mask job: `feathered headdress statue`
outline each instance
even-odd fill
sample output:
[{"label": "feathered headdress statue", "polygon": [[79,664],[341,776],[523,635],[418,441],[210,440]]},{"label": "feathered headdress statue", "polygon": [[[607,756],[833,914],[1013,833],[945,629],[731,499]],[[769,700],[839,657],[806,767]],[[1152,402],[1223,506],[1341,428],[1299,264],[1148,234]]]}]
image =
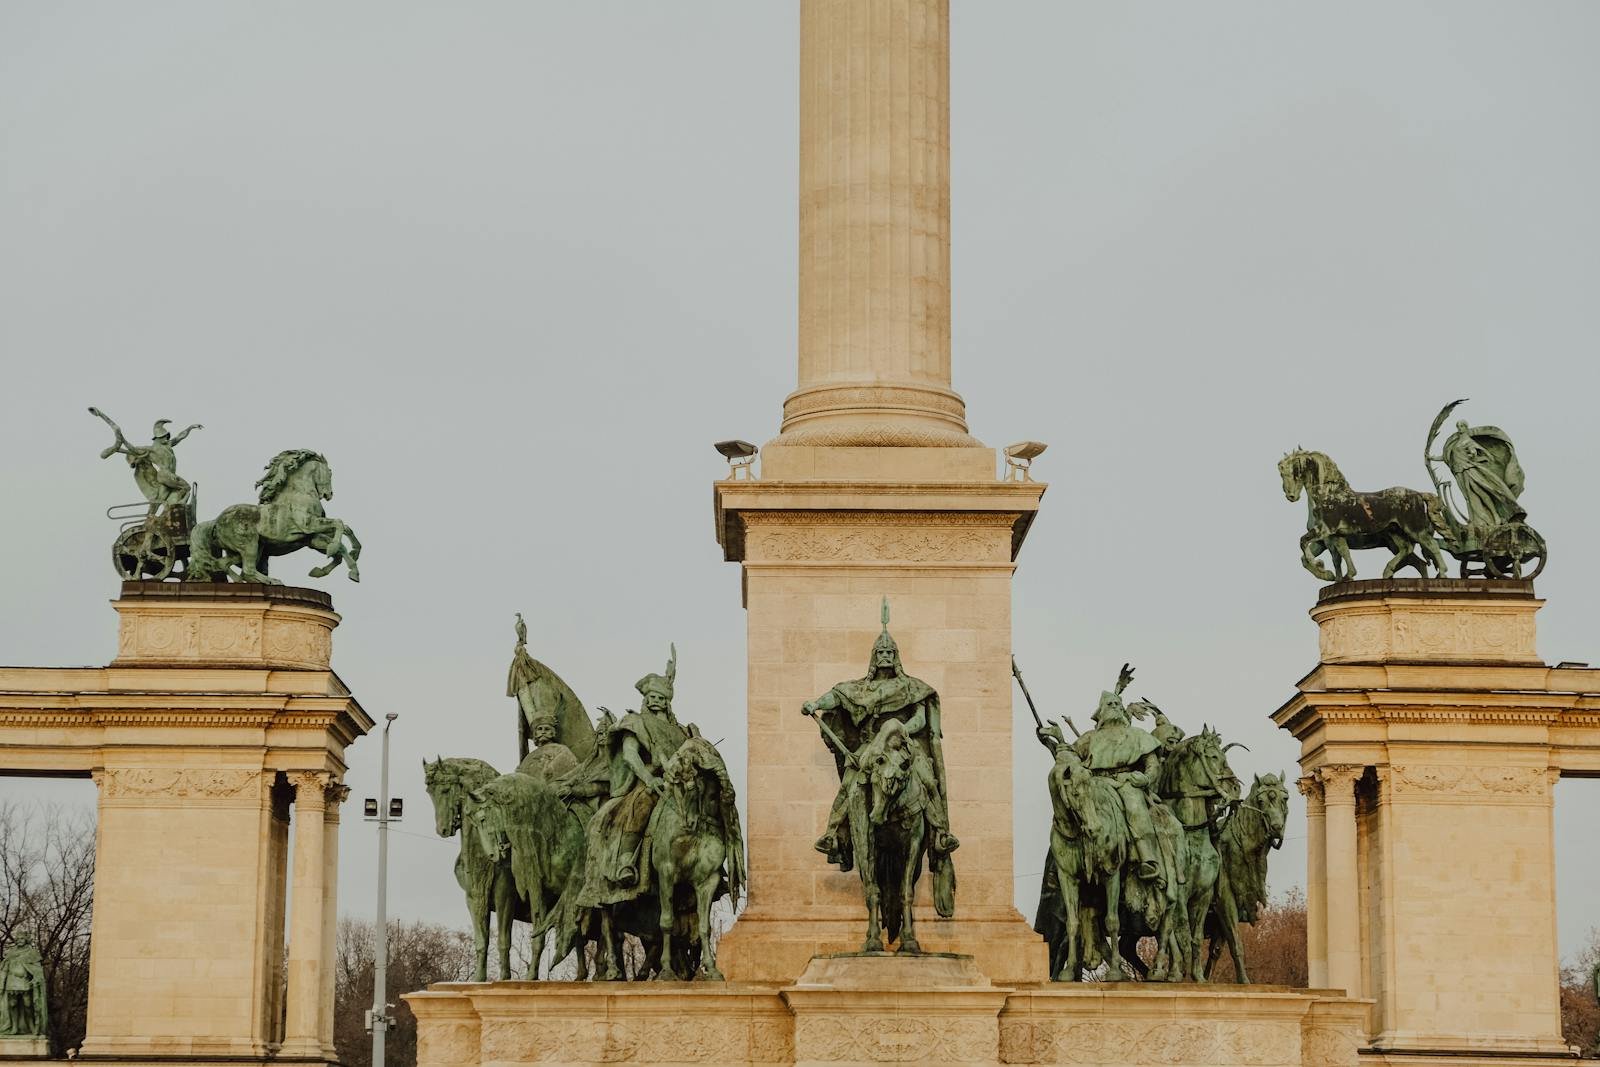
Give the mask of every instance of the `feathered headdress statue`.
[{"label": "feathered headdress statue", "polygon": [[670,702],[673,696],[676,671],[676,655],[675,644],[669,644],[670,653],[665,674],[647,674],[636,683],[636,689],[643,695],[653,692],[663,696]]}]

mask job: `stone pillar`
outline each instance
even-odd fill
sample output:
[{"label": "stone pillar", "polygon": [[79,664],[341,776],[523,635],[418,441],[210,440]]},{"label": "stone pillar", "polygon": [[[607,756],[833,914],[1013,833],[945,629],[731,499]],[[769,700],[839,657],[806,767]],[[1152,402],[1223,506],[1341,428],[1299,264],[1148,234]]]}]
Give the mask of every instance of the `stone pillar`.
[{"label": "stone pillar", "polygon": [[1324,988],[1328,987],[1327,884],[1326,823],[1322,784],[1313,774],[1298,778],[1297,784],[1306,801],[1307,815],[1307,923],[1308,981],[1311,988]]},{"label": "stone pillar", "polygon": [[282,1043],[284,928],[286,917],[286,887],[288,860],[289,788],[277,780],[276,772],[268,772],[262,777],[260,805],[261,875],[258,884],[258,928],[261,945],[257,966],[259,971],[256,1001],[261,1006],[256,1030],[264,1046],[274,1048]]},{"label": "stone pillar", "polygon": [[284,1056],[321,1058],[323,1054],[321,1036],[322,972],[325,906],[324,896],[326,832],[324,826],[329,778],[326,772],[298,771],[289,776],[295,790],[294,809],[294,834],[286,1029],[283,1050]]},{"label": "stone pillar", "polygon": [[326,790],[326,806],[323,822],[324,840],[321,989],[319,1034],[325,1053],[329,1059],[336,1059],[336,1050],[333,1043],[337,909],[338,855],[338,839],[341,805],[349,796],[349,787],[339,783],[331,783]]},{"label": "stone pillar", "polygon": [[962,398],[951,390],[948,0],[801,0],[799,388],[785,402],[782,440],[792,445],[968,444]]},{"label": "stone pillar", "polygon": [[1358,869],[1354,785],[1365,769],[1357,765],[1335,765],[1321,767],[1317,773],[1323,786],[1325,811],[1326,930],[1327,984],[1332,988],[1345,990],[1348,996],[1361,996],[1360,889]]}]

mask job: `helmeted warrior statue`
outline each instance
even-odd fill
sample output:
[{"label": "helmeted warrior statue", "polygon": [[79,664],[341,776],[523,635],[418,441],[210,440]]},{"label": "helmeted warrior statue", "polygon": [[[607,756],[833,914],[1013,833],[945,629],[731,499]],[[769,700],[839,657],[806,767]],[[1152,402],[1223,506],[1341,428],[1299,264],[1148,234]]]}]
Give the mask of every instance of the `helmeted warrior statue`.
[{"label": "helmeted warrior statue", "polygon": [[935,851],[949,855],[960,843],[950,834],[938,696],[929,684],[904,672],[897,644],[888,631],[888,606],[885,598],[881,632],[872,648],[867,673],[860,679],[840,683],[805,706],[808,712],[835,713],[827,721],[848,748],[846,753],[831,745],[841,780],[824,834],[814,846],[845,870],[849,870],[845,802],[850,787],[860,772],[849,757],[880,733],[889,719],[900,719],[918,751],[912,765],[932,789],[932,817],[941,838],[932,844]]},{"label": "helmeted warrior statue", "polygon": [[[508,674],[507,695],[518,701],[518,771],[534,774],[530,767],[543,768],[546,777],[553,779],[589,759],[595,748],[595,733],[586,711],[570,688],[551,670],[527,653],[527,625],[520,612],[516,614],[515,632],[517,640]],[[571,761],[560,759],[557,749],[564,750]],[[550,767],[552,759],[563,764],[558,770]],[[539,747],[530,753],[530,742]]]},{"label": "helmeted warrior statue", "polygon": [[587,827],[585,880],[576,904],[581,908],[592,908],[634,899],[648,889],[646,865],[641,850],[649,818],[665,788],[661,775],[664,766],[689,737],[672,712],[676,663],[675,645],[664,674],[648,674],[635,684],[642,697],[640,711],[627,713],[609,732],[610,798],[600,806]]},{"label": "helmeted warrior statue", "polygon": [[23,934],[16,939],[0,959],[0,1036],[38,1036],[47,1034],[48,1014],[46,977],[39,949]]},{"label": "helmeted warrior statue", "polygon": [[151,444],[142,446],[131,444],[117,424],[97,408],[90,406],[89,411],[107,423],[115,434],[114,442],[100,453],[102,459],[121,452],[133,470],[135,482],[150,506],[149,514],[153,518],[158,510],[186,502],[190,491],[190,483],[177,475],[175,449],[192,431],[203,427],[198,424],[191,425],[174,435],[166,429],[171,420],[159,419],[154,423]]}]

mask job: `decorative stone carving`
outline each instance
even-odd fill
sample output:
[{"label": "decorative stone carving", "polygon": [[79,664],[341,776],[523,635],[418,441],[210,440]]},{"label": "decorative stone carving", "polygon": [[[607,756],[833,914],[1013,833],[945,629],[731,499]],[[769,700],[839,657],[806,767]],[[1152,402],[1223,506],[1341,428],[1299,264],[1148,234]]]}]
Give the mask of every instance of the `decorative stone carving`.
[{"label": "decorative stone carving", "polygon": [[296,669],[327,669],[331,655],[331,631],[338,618],[330,612],[305,608],[276,606],[267,601],[224,606],[204,602],[151,604],[126,600],[117,602],[121,617],[117,665],[269,666]]},{"label": "decorative stone carving", "polygon": [[1015,513],[988,513],[965,515],[918,513],[813,513],[767,512],[746,515],[746,558],[755,561],[809,560],[814,561],[1009,562]]},{"label": "decorative stone carving", "polygon": [[1323,786],[1320,780],[1314,775],[1306,775],[1296,779],[1296,786],[1309,803],[1321,803],[1323,799]]},{"label": "decorative stone carving", "polygon": [[1544,796],[1548,789],[1548,770],[1541,767],[1447,765],[1397,765],[1391,765],[1392,778],[1401,792],[1415,792],[1447,794],[1451,797],[1480,796],[1491,794],[1510,794]]},{"label": "decorative stone carving", "polygon": [[1000,1021],[1000,1062],[1022,1064],[1147,1065],[1178,1067],[1221,1064],[1236,1065],[1280,1065],[1300,1062],[1298,1024],[1204,1019],[1141,1021],[1112,1021],[1082,1018],[1052,1019],[1035,1016],[1002,1017]]},{"label": "decorative stone carving", "polygon": [[479,1063],[479,1035],[480,1025],[476,1020],[464,1021],[430,1018],[417,1029],[417,1067],[440,1067]]},{"label": "decorative stone carving", "polygon": [[1496,595],[1492,603],[1460,598],[1410,598],[1391,596],[1332,600],[1319,604],[1312,614],[1319,625],[1320,660],[1325,663],[1374,663],[1398,661],[1537,663],[1535,615],[1540,603],[1530,596],[1514,599]]},{"label": "decorative stone carving", "polygon": [[475,1049],[467,1049],[470,1036],[461,1024],[448,1024],[443,1042],[467,1054],[460,1061],[434,1060],[434,1046],[428,1046],[428,1060],[419,1052],[419,1063],[442,1062],[489,1063],[657,1063],[784,1062],[793,1058],[792,1045],[776,1020],[752,1020],[748,1017],[684,1016],[653,1015],[648,1018],[608,1019],[593,1017],[556,1017],[540,1015],[511,1018],[484,1017]]},{"label": "decorative stone carving", "polygon": [[1310,1027],[1303,1032],[1301,1042],[1302,1046],[1301,1063],[1306,1067],[1354,1067],[1358,1062],[1358,1050],[1355,1032],[1350,1029],[1323,1027]]},{"label": "decorative stone carving", "polygon": [[798,1054],[807,1061],[915,1063],[936,1062],[988,1062],[996,1058],[998,1037],[994,1017],[856,1013],[826,1014],[807,1013],[796,1018],[795,1044]]},{"label": "decorative stone carving", "polygon": [[110,798],[183,797],[228,798],[245,796],[258,797],[264,778],[263,772],[248,769],[130,768],[108,768],[99,779],[104,797]]}]

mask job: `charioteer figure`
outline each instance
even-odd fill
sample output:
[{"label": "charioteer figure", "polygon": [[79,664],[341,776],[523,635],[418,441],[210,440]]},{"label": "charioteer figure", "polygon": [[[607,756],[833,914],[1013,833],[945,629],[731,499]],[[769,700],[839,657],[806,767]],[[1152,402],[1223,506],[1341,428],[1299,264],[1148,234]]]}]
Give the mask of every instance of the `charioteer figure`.
[{"label": "charioteer figure", "polygon": [[136,484],[150,505],[149,517],[154,518],[159,511],[187,501],[191,488],[190,483],[177,475],[175,449],[192,431],[203,428],[199,423],[191,425],[174,435],[166,429],[171,420],[159,419],[154,423],[151,444],[135,445],[129,442],[118,425],[96,407],[89,407],[89,411],[107,423],[116,435],[113,444],[101,452],[102,460],[118,453],[123,454],[133,471]]}]

